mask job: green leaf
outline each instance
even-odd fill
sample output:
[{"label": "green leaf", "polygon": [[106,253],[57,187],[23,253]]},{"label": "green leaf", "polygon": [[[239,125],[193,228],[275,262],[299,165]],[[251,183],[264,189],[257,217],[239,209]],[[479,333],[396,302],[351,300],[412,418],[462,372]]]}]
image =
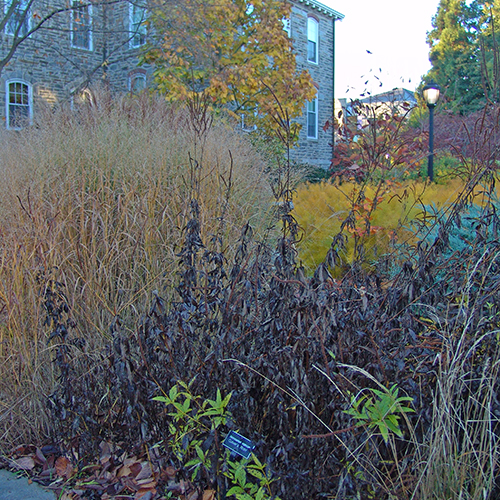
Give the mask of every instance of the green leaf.
[{"label": "green leaf", "polygon": [[251,457],[255,465],[262,469],[266,468],[264,467],[266,466],[262,464],[258,458],[253,452],[251,456]]},{"label": "green leaf", "polygon": [[260,487],[255,496],[255,500],[261,500],[263,499],[265,495],[265,491],[263,487]]},{"label": "green leaf", "polygon": [[378,426],[385,443],[387,443],[389,438],[389,435],[388,428],[385,424],[381,423]]},{"label": "green leaf", "polygon": [[177,385],[175,385],[170,389],[169,393],[169,397],[171,401],[175,401],[178,395],[178,390]]},{"label": "green leaf", "polygon": [[156,396],[158,397],[153,397],[152,400],[155,401],[162,402],[168,404],[170,403],[170,399],[164,396]]},{"label": "green leaf", "polygon": [[227,491],[226,496],[229,497],[233,495],[237,496],[240,494],[244,493],[244,490],[239,486],[233,486]]},{"label": "green leaf", "polygon": [[182,410],[186,415],[191,409],[190,407],[191,403],[191,399],[188,398],[187,397],[182,406]]},{"label": "green leaf", "polygon": [[234,473],[235,480],[240,486],[244,487],[246,484],[246,472],[244,467],[240,467],[235,470],[235,475]]},{"label": "green leaf", "polygon": [[248,473],[252,476],[260,480],[265,479],[266,477],[262,470],[258,468],[249,467],[248,469]]},{"label": "green leaf", "polygon": [[232,394],[232,392],[230,392],[224,399],[222,403],[222,407],[225,408],[227,407],[231,398]]},{"label": "green leaf", "polygon": [[201,464],[199,459],[193,459],[184,464],[185,469],[186,468],[189,468],[193,466],[199,467]]}]

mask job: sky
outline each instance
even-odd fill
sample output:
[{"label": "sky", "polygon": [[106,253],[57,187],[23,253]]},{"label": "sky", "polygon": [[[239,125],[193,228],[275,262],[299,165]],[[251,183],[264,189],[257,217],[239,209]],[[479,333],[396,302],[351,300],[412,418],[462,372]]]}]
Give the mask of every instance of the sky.
[{"label": "sky", "polygon": [[336,22],[336,63],[335,78],[336,96],[340,98],[345,97],[352,99],[359,98],[366,88],[373,95],[398,87],[402,87],[412,91],[419,85],[421,78],[431,67],[428,58],[429,48],[426,42],[426,35],[432,28],[432,19],[437,11],[440,0],[354,0],[319,0],[324,4],[345,15],[345,19]]}]

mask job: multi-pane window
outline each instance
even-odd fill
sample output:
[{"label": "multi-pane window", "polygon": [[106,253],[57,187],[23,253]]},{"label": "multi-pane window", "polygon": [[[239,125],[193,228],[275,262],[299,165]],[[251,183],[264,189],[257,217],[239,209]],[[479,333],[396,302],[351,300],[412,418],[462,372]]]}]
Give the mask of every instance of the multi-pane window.
[{"label": "multi-pane window", "polygon": [[146,25],[144,24],[146,13],[145,9],[134,4],[130,4],[129,9],[130,42],[130,48],[136,48],[141,46],[146,43]]},{"label": "multi-pane window", "polygon": [[137,93],[145,89],[146,89],[146,74],[140,73],[136,73],[129,76],[129,88],[132,93]]},{"label": "multi-pane window", "polygon": [[75,0],[72,5],[71,16],[71,43],[73,47],[88,50],[92,50],[92,6],[88,4],[83,4],[79,1]]},{"label": "multi-pane window", "polygon": [[248,114],[242,113],[241,116],[241,129],[245,132],[253,132],[257,130],[257,126],[253,121],[257,118],[258,114],[257,110],[255,109],[252,113],[249,109]]},{"label": "multi-pane window", "polygon": [[307,103],[307,139],[317,139],[318,135],[318,99],[316,98],[311,101]]},{"label": "multi-pane window", "polygon": [[24,126],[30,123],[32,115],[32,98],[31,87],[27,84],[21,81],[11,81],[6,83],[6,123],[8,129],[20,129]]},{"label": "multi-pane window", "polygon": [[291,37],[291,20],[288,18],[283,18],[282,21],[283,26],[283,30],[287,33],[288,37]]},{"label": "multi-pane window", "polygon": [[[8,35],[16,35],[19,37],[27,36],[25,35],[29,32],[30,26],[29,0],[7,0],[4,4],[4,14],[6,21],[5,30]],[[14,7],[11,12],[12,5],[14,5]]]},{"label": "multi-pane window", "polygon": [[309,17],[307,21],[307,35],[308,39],[307,46],[307,61],[314,63],[318,63],[318,46],[319,28],[319,24],[317,20],[311,17]]}]

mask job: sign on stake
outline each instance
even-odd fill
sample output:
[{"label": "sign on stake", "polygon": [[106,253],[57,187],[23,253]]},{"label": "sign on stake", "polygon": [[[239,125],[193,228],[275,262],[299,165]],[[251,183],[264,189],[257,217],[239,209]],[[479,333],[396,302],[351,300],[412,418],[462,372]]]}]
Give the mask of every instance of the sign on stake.
[{"label": "sign on stake", "polygon": [[256,445],[250,440],[234,431],[231,430],[224,440],[222,444],[233,453],[237,454],[246,459],[250,458],[252,452]]}]

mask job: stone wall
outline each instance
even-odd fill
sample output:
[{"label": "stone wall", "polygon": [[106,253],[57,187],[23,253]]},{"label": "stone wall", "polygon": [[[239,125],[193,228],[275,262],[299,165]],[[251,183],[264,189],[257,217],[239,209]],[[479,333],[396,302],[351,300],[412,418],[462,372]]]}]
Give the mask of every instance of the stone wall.
[{"label": "stone wall", "polygon": [[[109,87],[111,91],[128,91],[129,75],[137,66],[138,50],[130,47],[128,2],[124,1],[108,5],[93,5],[92,10],[93,25],[92,36],[92,50],[73,47],[71,39],[71,11],[60,12],[19,46],[13,58],[0,75],[0,118],[5,122],[6,112],[6,82],[19,79],[32,87],[34,113],[42,106],[52,106],[56,103],[70,105],[75,97],[88,86],[100,83]],[[38,0],[33,11],[46,13],[59,8],[64,8],[67,3],[63,0]],[[0,54],[4,54],[8,48],[12,37],[4,32],[0,36]]]},{"label": "stone wall", "polygon": [[[332,157],[332,130],[323,131],[323,127],[333,114],[333,73],[334,69],[333,40],[334,33],[333,18],[301,2],[292,4],[291,32],[297,57],[298,67],[309,71],[317,88],[318,106],[318,139],[307,139],[307,125],[306,108],[304,114],[298,121],[302,126],[298,146],[292,152],[292,159],[297,162],[328,168]],[[319,31],[318,64],[307,61],[307,20],[310,15],[319,22]]]}]

